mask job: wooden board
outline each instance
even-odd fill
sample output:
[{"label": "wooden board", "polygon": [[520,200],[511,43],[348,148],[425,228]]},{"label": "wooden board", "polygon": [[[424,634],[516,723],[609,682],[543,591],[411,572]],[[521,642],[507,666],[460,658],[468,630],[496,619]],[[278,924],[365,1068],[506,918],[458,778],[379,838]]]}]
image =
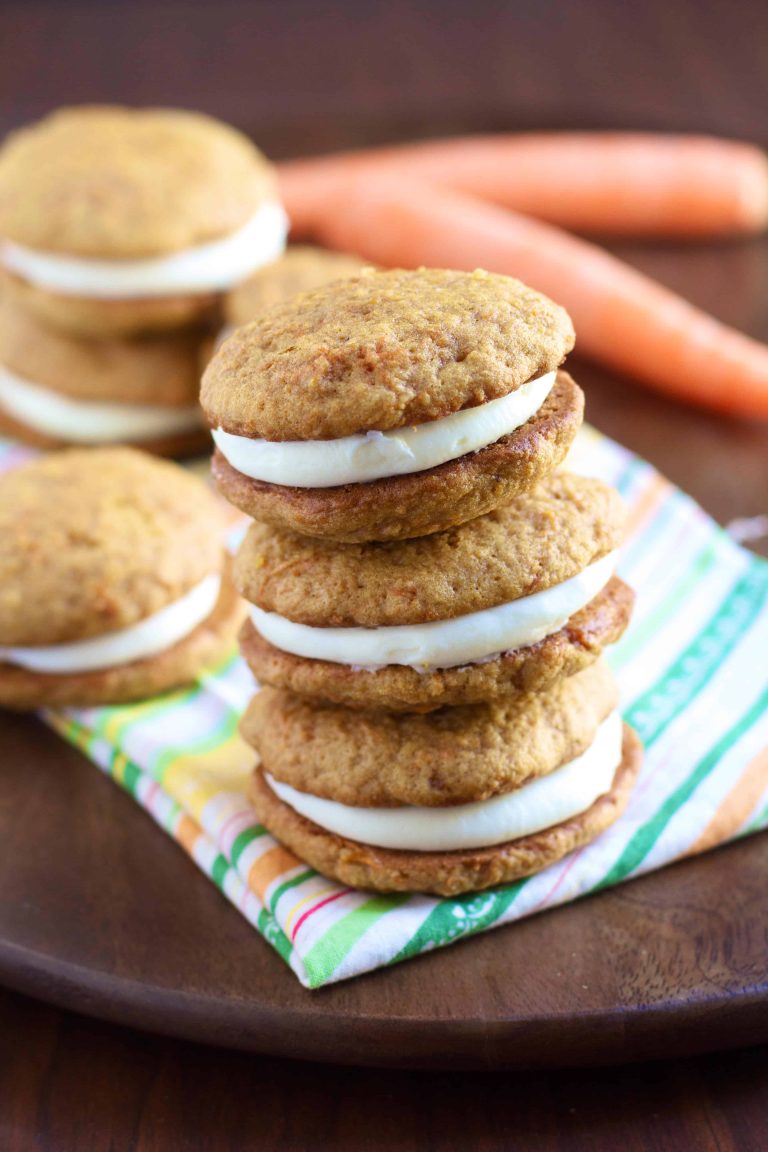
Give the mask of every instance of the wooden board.
[{"label": "wooden board", "polygon": [[573,905],[374,974],[317,992],[303,990],[283,962],[127,795],[33,718],[4,716],[0,722],[0,982],[54,1003],[136,1027],[228,1046],[320,1060],[402,1066],[523,1067],[625,1061],[768,1040],[768,960],[763,931],[768,919],[768,836],[756,838]]},{"label": "wooden board", "polygon": [[[33,719],[0,716],[0,982],[64,1006],[134,1026],[223,1045],[336,1062],[408,1066],[527,1067],[633,1060],[768,1041],[768,889],[768,836],[757,837],[553,912],[479,937],[396,967],[313,993],[304,991],[276,954],[118,787]],[[575,361],[572,370],[587,392],[588,417],[600,428],[651,460],[723,522],[768,511],[768,425],[730,421],[664,400],[628,382],[617,380]],[[723,318],[763,338],[768,333],[767,242],[704,248],[624,246],[621,254]]]}]

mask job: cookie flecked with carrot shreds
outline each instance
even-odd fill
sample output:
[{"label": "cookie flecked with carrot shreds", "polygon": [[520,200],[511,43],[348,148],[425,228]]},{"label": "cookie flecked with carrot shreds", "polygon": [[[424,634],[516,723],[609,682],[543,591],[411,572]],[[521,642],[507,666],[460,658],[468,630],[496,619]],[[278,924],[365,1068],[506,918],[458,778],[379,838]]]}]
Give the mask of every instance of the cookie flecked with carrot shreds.
[{"label": "cookie flecked with carrot shreds", "polygon": [[260,762],[252,778],[249,795],[260,821],[278,839],[312,867],[346,885],[383,891],[422,891],[450,896],[516,880],[538,871],[589,842],[616,820],[626,806],[641,760],[640,742],[618,713],[618,692],[607,666],[599,662],[541,692],[420,715],[394,716],[379,712],[351,713],[343,708],[309,702],[287,692],[265,688],[254,697],[241,723],[242,736],[258,750]]},{"label": "cookie flecked with carrot shreds", "polygon": [[260,682],[352,708],[418,712],[500,698],[517,692],[538,690],[595,662],[605,646],[618,640],[629,622],[634,596],[614,572],[623,533],[624,510],[617,492],[598,480],[557,472],[529,492],[459,527],[418,539],[342,546],[253,523],[235,560],[235,583],[250,605],[251,618],[240,633],[241,651]]},{"label": "cookie flecked with carrot shreds", "polygon": [[201,402],[217,444],[213,467],[220,490],[230,501],[256,519],[305,534],[346,542],[393,540],[436,533],[479,516],[535,485],[563,459],[583,418],[583,395],[572,379],[558,368],[575,342],[570,318],[562,308],[514,279],[482,272],[466,273],[440,270],[365,272],[296,297],[235,332],[220,348],[203,376]]},{"label": "cookie flecked with carrot shreds", "polygon": [[22,709],[64,705],[82,706],[142,699],[194,681],[199,672],[230,653],[243,614],[240,602],[224,570],[224,516],[210,492],[188,471],[130,448],[69,449],[42,457],[0,476],[0,706]]}]

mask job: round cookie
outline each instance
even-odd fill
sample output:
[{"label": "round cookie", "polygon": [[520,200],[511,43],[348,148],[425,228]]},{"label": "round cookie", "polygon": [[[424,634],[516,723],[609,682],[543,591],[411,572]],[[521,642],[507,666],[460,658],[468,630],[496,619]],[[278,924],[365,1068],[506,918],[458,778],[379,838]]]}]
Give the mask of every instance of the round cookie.
[{"label": "round cookie", "polygon": [[[343,546],[252,524],[235,560],[235,578],[241,594],[264,612],[318,630],[313,636],[322,646],[324,629],[379,629],[449,622],[520,600],[563,584],[618,547],[623,536],[624,512],[618,493],[600,481],[565,473],[550,476],[530,492],[452,530],[406,541]],[[417,711],[496,698],[517,690],[534,691],[587,665],[622,634],[630,616],[634,595],[626,585],[606,573],[593,592],[582,592],[569,611],[555,613],[564,624],[501,653],[497,647],[501,633],[494,626],[489,641],[496,646],[452,667],[385,663],[365,656],[362,633],[353,663],[326,657],[321,646],[316,659],[279,648],[280,639],[258,634],[264,622],[246,622],[241,635],[241,651],[260,681],[351,707]]]},{"label": "round cookie", "polygon": [[540,871],[590,842],[617,820],[626,807],[641,764],[641,743],[632,729],[624,725],[623,759],[614,777],[613,786],[586,811],[562,823],[529,836],[490,847],[446,852],[415,852],[373,847],[326,831],[285,804],[268,785],[261,770],[254,772],[248,795],[258,817],[271,834],[311,867],[349,887],[386,892],[421,892],[450,897],[518,880]]},{"label": "round cookie", "polygon": [[[180,468],[128,448],[68,450],[34,460],[0,477],[0,704],[28,708],[49,703],[85,704],[136,698],[192,681],[202,660],[209,661],[228,652],[243,613],[239,601],[222,579],[224,518],[214,498],[198,480]],[[150,618],[188,604],[181,626],[177,619],[167,648],[154,652],[138,652],[129,660],[107,657],[95,667],[32,668],[8,649],[20,650],[39,659],[48,649],[124,637]]]},{"label": "round cookie", "polygon": [[284,691],[265,688],[255,695],[241,721],[241,734],[258,752],[263,769],[277,780],[303,792],[355,807],[446,806],[475,802],[517,789],[533,778],[543,776],[581,755],[594,739],[598,726],[618,704],[618,691],[608,667],[601,661],[572,677],[561,680],[539,693],[519,694],[508,699],[469,706],[442,709],[428,714],[391,715],[374,712],[351,712],[342,707],[317,704]]},{"label": "round cookie", "polygon": [[214,240],[239,229],[262,202],[276,193],[273,169],[254,145],[237,130],[202,114],[183,110],[86,105],[62,109],[7,136],[0,153],[0,230],[5,238],[29,248],[96,259],[137,259],[164,255]]},{"label": "round cookie", "polygon": [[[199,426],[189,425],[198,407],[200,347],[205,336],[201,330],[193,329],[128,340],[107,339],[87,341],[42,324],[35,316],[6,297],[0,301],[0,428],[25,442],[44,447],[56,447],[75,442],[76,435],[58,434],[51,428],[32,427],[4,405],[4,376],[10,374],[10,385],[31,384],[75,403],[137,406],[158,411],[161,422],[171,421],[171,425],[151,435],[109,435],[111,442],[134,440],[151,451],[203,450],[209,439],[200,414]],[[172,428],[178,411],[179,429]],[[86,434],[88,408],[83,417]]]},{"label": "round cookie", "polygon": [[225,296],[224,303],[224,322],[233,327],[238,327],[255,319],[268,308],[286,301],[300,293],[323,286],[338,279],[358,274],[367,263],[351,255],[311,246],[291,245],[280,259],[260,269]]},{"label": "round cookie", "polygon": [[[253,517],[298,532],[342,542],[400,539],[433,533],[478,516],[536,483],[563,459],[583,418],[583,395],[569,376],[556,368],[574,342],[569,316],[558,306],[509,277],[432,270],[375,272],[368,270],[295,298],[234,333],[220,348],[203,375],[201,402],[218,444],[213,463],[214,477],[226,498]],[[361,449],[380,451],[381,437],[401,457],[393,473],[389,465],[357,468]],[[295,451],[308,443],[322,478],[293,483]],[[416,429],[438,439],[440,447],[414,466],[413,450],[399,447]],[[351,453],[354,462],[333,473],[354,478],[336,485],[325,470],[327,460]],[[520,417],[487,412],[494,400],[510,404],[517,391]],[[279,462],[265,475],[261,462],[266,445]],[[256,463],[237,467],[231,456],[245,452]],[[458,418],[476,422],[461,435],[455,430]],[[531,403],[530,388],[551,381]],[[478,432],[477,423],[490,418],[493,430]]]},{"label": "round cookie", "polygon": [[278,441],[332,440],[368,431],[384,432],[430,422],[507,395],[532,379],[555,370],[574,345],[573,327],[565,310],[513,278],[478,271],[470,274],[436,269],[365,271],[292,299],[235,332],[219,350],[205,373],[200,400],[211,425],[238,436]]},{"label": "round cookie", "polygon": [[[126,265],[169,257],[214,244],[240,232],[264,205],[276,203],[276,183],[272,167],[248,139],[228,126],[197,113],[165,109],[133,109],[114,106],[82,106],[63,109],[9,135],[0,151],[0,236],[20,251],[65,259]],[[22,265],[3,252],[10,292],[47,322],[87,335],[114,334],[177,326],[210,315],[219,289],[194,287],[142,292],[140,286],[115,298],[78,289],[76,280],[64,290],[27,273],[29,261]]]},{"label": "round cookie", "polygon": [[301,624],[319,627],[379,627],[420,624],[453,618],[528,596],[560,584],[618,546],[623,538],[625,514],[622,500],[615,489],[597,479],[563,472],[549,476],[533,489],[486,514],[445,532],[399,542],[369,543],[340,548],[333,543],[276,530],[258,522],[251,525],[236,558],[236,577],[242,596],[266,611],[275,612]]}]

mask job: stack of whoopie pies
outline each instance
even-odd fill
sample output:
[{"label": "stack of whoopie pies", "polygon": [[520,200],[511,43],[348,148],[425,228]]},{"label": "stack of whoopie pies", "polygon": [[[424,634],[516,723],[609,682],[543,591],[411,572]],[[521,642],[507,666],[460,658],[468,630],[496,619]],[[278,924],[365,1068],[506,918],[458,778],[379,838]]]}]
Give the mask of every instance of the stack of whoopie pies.
[{"label": "stack of whoopie pies", "polygon": [[131,442],[156,452],[175,455],[200,448],[208,440],[198,403],[200,353],[218,322],[222,294],[283,251],[288,222],[277,200],[274,172],[260,152],[236,130],[201,115],[182,111],[87,106],[65,109],[8,136],[0,152],[0,431],[41,447]]},{"label": "stack of whoopie pies", "polygon": [[572,324],[563,309],[513,279],[477,272],[369,270],[279,304],[233,334],[220,348],[203,378],[202,403],[216,442],[213,470],[224,496],[254,518],[235,562],[236,580],[252,611],[240,635],[242,653],[262,685],[242,720],[242,733],[260,754],[250,795],[263,825],[311,866],[354,887],[453,894],[497,884],[536,872],[594,837],[621,814],[640,764],[640,742],[619,717],[616,685],[600,653],[623,634],[634,595],[614,574],[624,515],[617,493],[599,481],[557,471],[583,419],[583,393],[560,365],[574,343]]}]

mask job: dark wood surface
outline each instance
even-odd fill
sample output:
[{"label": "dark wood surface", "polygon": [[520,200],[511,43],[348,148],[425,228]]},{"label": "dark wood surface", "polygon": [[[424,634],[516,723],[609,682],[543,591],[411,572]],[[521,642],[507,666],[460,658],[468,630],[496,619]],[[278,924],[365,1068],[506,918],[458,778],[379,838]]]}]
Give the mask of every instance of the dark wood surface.
[{"label": "dark wood surface", "polygon": [[583,1070],[555,1073],[414,1073],[335,1068],[223,1051],[135,1033],[59,1011],[8,993],[0,993],[0,1146],[4,1152],[214,1152],[273,1149],[283,1152],[424,1152],[438,1148],[454,1152],[642,1152],[763,1152],[768,1145],[768,1049],[753,1049],[720,1055],[602,1071]]},{"label": "dark wood surface", "polygon": [[[436,133],[524,127],[629,127],[711,131],[766,142],[765,114],[768,92],[768,7],[757,0],[682,0],[618,6],[612,0],[408,3],[400,0],[337,3],[179,0],[6,0],[0,11],[0,132],[65,101],[99,100],[177,104],[206,109],[250,131],[274,157]],[[768,1146],[765,1049],[606,1071],[462,1074],[343,1069],[203,1048],[87,1020],[13,995],[0,997],[0,1148],[9,1150],[322,1148],[641,1149],[760,1152]],[[518,990],[521,1003],[536,1008],[542,960],[561,955],[569,979],[556,993],[580,991],[586,1015],[595,1007],[594,956],[602,944],[601,980],[623,957],[655,1004],[662,1004],[693,975],[715,1000],[733,979],[754,993],[765,981],[765,897],[757,885],[766,870],[765,836],[597,898],[568,950],[581,909],[568,909],[315,996],[301,992],[281,963],[125,796],[70,751],[47,761],[37,734],[21,738],[27,760],[9,774],[0,749],[0,822],[11,834],[0,837],[0,915],[40,953],[68,917],[94,962],[128,981],[138,963],[154,973],[161,991],[173,987],[178,954],[200,957],[197,992],[205,992],[210,965],[234,981],[240,948],[255,957],[247,975],[253,990],[263,976],[322,1015],[334,998],[347,1006],[378,995],[381,1011],[395,1018],[418,990],[425,1018],[439,1005],[450,1024]],[[768,434],[764,428],[723,421],[658,399],[628,383],[580,367],[592,421],[650,458],[722,520],[768,511]],[[764,242],[703,248],[624,249],[626,256],[724,318],[764,338],[768,335],[768,259]],[[740,1005],[708,1019],[705,997],[697,1028],[713,1046],[736,1041]],[[50,850],[14,841],[15,812],[54,836]],[[616,1029],[614,1053],[635,1042],[638,1057],[657,1023],[652,1012],[631,1031]],[[218,954],[201,942],[202,925],[217,923]],[[660,968],[637,959],[648,944],[664,958]],[[668,1031],[668,1056],[691,1039]],[[20,883],[34,881],[36,899],[18,899]],[[338,1058],[343,1035],[329,1038],[327,1056]],[[178,883],[186,895],[182,910],[169,900]],[[160,880],[149,889],[140,882],[160,867]],[[234,994],[229,1008],[235,1022],[242,1005]],[[537,1027],[526,1042],[547,1046]],[[43,976],[34,991],[48,995]],[[80,1009],[96,1007],[84,994]]]}]

